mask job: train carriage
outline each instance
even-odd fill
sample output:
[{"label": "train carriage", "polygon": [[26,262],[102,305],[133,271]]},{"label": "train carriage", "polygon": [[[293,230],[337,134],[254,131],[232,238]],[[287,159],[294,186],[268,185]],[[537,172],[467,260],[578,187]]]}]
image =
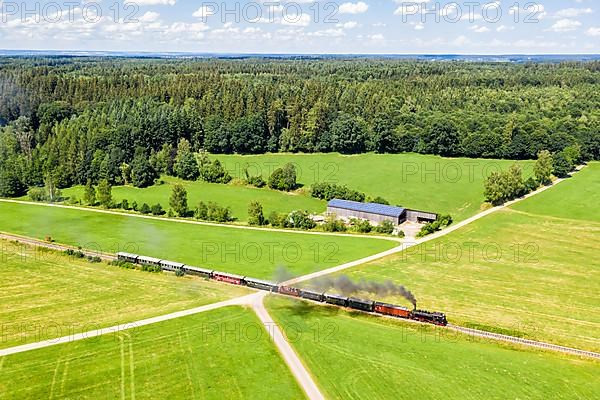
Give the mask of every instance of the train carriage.
[{"label": "train carriage", "polygon": [[138,261],[139,256],[135,254],[123,252],[119,252],[118,254],[117,252],[117,260],[136,264]]},{"label": "train carriage", "polygon": [[162,268],[161,263],[162,260],[157,258],[144,256],[139,256],[137,260],[138,263],[144,265],[157,266]]},{"label": "train carriage", "polygon": [[384,303],[376,302],[374,306],[374,311],[381,314],[388,315],[400,318],[409,318],[410,316],[411,310],[405,307]]},{"label": "train carriage", "polygon": [[250,287],[257,289],[273,292],[278,292],[278,286],[274,283],[262,280],[255,279],[253,278],[245,277],[244,280],[245,281],[247,286]]},{"label": "train carriage", "polygon": [[308,290],[301,290],[300,293],[300,297],[311,300],[321,302],[325,301],[324,300],[324,298],[323,293],[316,292]]},{"label": "train carriage", "polygon": [[355,298],[348,298],[348,307],[359,310],[363,311],[372,312],[374,307],[374,301]]},{"label": "train carriage", "polygon": [[237,285],[244,285],[244,277],[242,276],[217,271],[213,271],[212,278],[218,281]]},{"label": "train carriage", "polygon": [[329,304],[345,307],[348,305],[348,298],[346,297],[333,294],[324,294],[324,301]]},{"label": "train carriage", "polygon": [[192,266],[186,265],[184,265],[183,270],[186,274],[191,275],[203,277],[209,279],[212,277],[213,271],[214,270],[210,270]]},{"label": "train carriage", "polygon": [[281,294],[296,297],[300,297],[301,293],[300,289],[292,287],[286,286],[280,286],[278,291]]},{"label": "train carriage", "polygon": [[175,272],[183,270],[184,264],[171,261],[163,260],[161,260],[160,263],[161,268],[164,270]]}]

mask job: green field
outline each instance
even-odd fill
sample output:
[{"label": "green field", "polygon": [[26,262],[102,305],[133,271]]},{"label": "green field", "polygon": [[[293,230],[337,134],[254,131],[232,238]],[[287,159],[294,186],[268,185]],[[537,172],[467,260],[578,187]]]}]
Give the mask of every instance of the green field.
[{"label": "green field", "polygon": [[156,220],[127,215],[114,215],[85,210],[51,207],[38,204],[20,204],[0,202],[0,230],[41,239],[50,236],[58,243],[77,245],[110,253],[125,251],[183,262],[193,265],[208,267],[260,278],[273,278],[275,271],[283,266],[294,274],[305,274],[354,260],[392,248],[398,243],[389,240],[344,236],[331,236],[300,233],[288,233],[193,224],[164,219]]},{"label": "green field", "polygon": [[542,196],[538,196],[516,204],[510,208],[531,214],[576,220],[572,222],[577,224],[577,220],[600,222],[600,162],[592,162],[582,170],[578,172],[574,178],[568,179],[560,184],[560,189],[547,191]]},{"label": "green field", "polygon": [[64,256],[57,252],[0,241],[2,248],[2,267],[0,271],[0,326],[2,330],[0,348],[6,348],[29,343],[139,320],[220,301],[251,292],[243,288],[195,278],[178,278],[170,274],[157,274],[123,269],[103,263],[94,264]]},{"label": "green field", "polygon": [[[394,256],[349,270],[347,274],[355,279],[380,280],[389,279],[407,286],[417,297],[420,307],[445,311],[452,323],[493,330],[595,351],[600,351],[600,316],[597,311],[600,307],[600,261],[597,255],[600,250],[600,223],[594,219],[597,212],[596,197],[587,195],[591,181],[595,182],[593,190],[599,193],[597,164],[567,181],[524,201],[514,208],[537,210],[538,215],[531,215],[510,208],[488,216],[446,236],[413,248]],[[560,218],[542,215],[547,210],[554,210],[556,202],[563,197],[578,204],[578,209],[590,209],[590,220]]]},{"label": "green field", "polygon": [[144,399],[276,399],[302,399],[303,394],[272,344],[264,328],[251,311],[232,307],[151,325],[129,331],[0,358],[0,399],[78,398],[101,399],[131,398]]},{"label": "green field", "polygon": [[292,344],[315,377],[326,397],[330,399],[508,399],[593,399],[600,391],[600,383],[597,378],[600,368],[598,361],[572,357],[561,354],[531,350],[451,333],[443,329],[415,325],[405,322],[343,311],[337,308],[318,306],[301,301],[274,297],[267,298],[268,309],[279,324],[285,327]]},{"label": "green field", "polygon": [[[477,213],[484,201],[483,184],[485,177],[494,171],[508,168],[515,161],[456,158],[450,159],[436,156],[413,154],[366,154],[347,156],[336,154],[269,154],[252,156],[228,155],[215,155],[233,175],[241,177],[246,165],[251,175],[262,174],[266,179],[272,171],[288,162],[294,163],[297,168],[299,182],[307,186],[317,181],[324,181],[344,184],[351,188],[359,190],[373,197],[382,196],[392,203],[415,209],[431,211],[441,214],[451,214],[456,221],[465,219]],[[530,175],[533,161],[519,161],[524,168],[525,177]]]},{"label": "green field", "polygon": [[[251,187],[230,184],[226,185],[220,184],[213,184],[200,181],[191,182],[165,176],[163,178],[164,184],[142,189],[129,186],[119,186],[113,187],[113,199],[117,202],[127,199],[130,204],[135,200],[140,207],[143,203],[151,205],[160,203],[166,211],[169,206],[169,199],[174,183],[180,183],[184,185],[188,193],[188,205],[190,209],[194,209],[200,201],[208,202],[212,201],[224,206],[231,207],[233,216],[237,221],[246,222],[248,217],[248,205],[253,201],[259,201],[262,205],[266,217],[273,211],[288,213],[295,210],[308,210],[315,213],[323,213],[327,207],[325,202],[305,195],[293,193],[287,193],[264,188],[260,189]],[[63,190],[63,196],[68,197],[74,196],[78,199],[83,199],[83,186],[78,186]]]}]

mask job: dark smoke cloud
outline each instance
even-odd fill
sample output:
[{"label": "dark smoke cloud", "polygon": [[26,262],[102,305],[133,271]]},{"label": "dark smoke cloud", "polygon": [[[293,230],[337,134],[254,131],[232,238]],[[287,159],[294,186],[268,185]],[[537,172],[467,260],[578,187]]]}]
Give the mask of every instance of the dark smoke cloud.
[{"label": "dark smoke cloud", "polygon": [[402,285],[398,285],[390,280],[384,282],[366,281],[367,280],[354,281],[345,275],[333,278],[322,278],[317,280],[313,285],[320,290],[325,291],[333,289],[343,295],[348,296],[363,292],[367,292],[382,297],[393,295],[400,295],[410,302],[416,309],[417,301],[414,295]]}]

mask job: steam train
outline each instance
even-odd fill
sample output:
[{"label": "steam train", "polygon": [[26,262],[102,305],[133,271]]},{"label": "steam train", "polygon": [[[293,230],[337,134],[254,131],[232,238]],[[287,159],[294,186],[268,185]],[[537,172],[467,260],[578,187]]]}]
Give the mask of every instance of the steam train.
[{"label": "steam train", "polygon": [[351,297],[347,297],[334,294],[319,292],[287,286],[282,286],[268,281],[256,279],[249,277],[186,265],[181,263],[128,253],[121,252],[116,254],[119,261],[135,264],[160,267],[163,271],[182,272],[188,275],[197,276],[230,284],[250,287],[256,289],[309,300],[366,312],[370,312],[400,318],[413,320],[443,326],[448,324],[447,319],[444,313],[427,311],[407,308],[402,306]]}]

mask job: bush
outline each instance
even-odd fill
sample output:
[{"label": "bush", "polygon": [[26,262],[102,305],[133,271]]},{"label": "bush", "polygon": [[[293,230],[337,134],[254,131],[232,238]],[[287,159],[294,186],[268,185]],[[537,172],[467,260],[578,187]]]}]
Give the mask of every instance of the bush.
[{"label": "bush", "polygon": [[328,201],[334,199],[350,200],[351,201],[364,202],[366,198],[365,194],[349,188],[343,185],[339,185],[331,183],[324,182],[320,183],[316,183],[311,186],[311,195],[313,197]]},{"label": "bush", "polygon": [[297,188],[297,183],[296,181],[297,177],[296,173],[296,169],[293,164],[289,163],[282,168],[278,168],[270,176],[268,184],[271,189],[283,191],[289,191],[293,190]]},{"label": "bush", "polygon": [[252,202],[249,204],[248,211],[249,216],[248,223],[250,225],[257,225],[259,226],[266,225],[266,221],[263,212],[263,208],[260,202]]},{"label": "bush", "polygon": [[313,229],[317,225],[312,219],[307,211],[293,211],[287,216],[284,222],[284,227],[289,228],[295,228],[307,230]]},{"label": "bush", "polygon": [[175,276],[177,277],[181,277],[185,276],[185,272],[182,270],[178,270],[175,272]]},{"label": "bush", "polygon": [[123,199],[121,202],[120,207],[121,209],[126,210],[130,210],[129,203],[127,199]]},{"label": "bush", "polygon": [[285,225],[285,221],[287,217],[287,215],[278,213],[279,212],[274,211],[269,214],[268,221],[267,221],[271,226],[283,228]]},{"label": "bush", "polygon": [[260,188],[266,186],[266,183],[262,176],[263,175],[252,176],[250,175],[246,167],[244,170],[245,179],[246,183],[255,187]]},{"label": "bush", "polygon": [[227,222],[233,221],[233,218],[231,214],[231,209],[228,207],[223,207],[213,202],[208,202],[208,214],[207,218],[209,221],[222,222],[222,223]]},{"label": "bush", "polygon": [[394,231],[395,227],[393,223],[389,220],[385,220],[377,226],[375,227],[375,231],[378,233],[391,235]]},{"label": "bush", "polygon": [[206,155],[201,155],[200,171],[200,175],[201,179],[207,182],[212,183],[219,183],[224,184],[229,183],[232,179],[231,175],[227,172],[218,159],[211,162]]},{"label": "bush", "polygon": [[150,210],[152,214],[156,216],[160,216],[165,214],[165,212],[161,205],[162,204],[156,204],[152,206]]},{"label": "bush", "polygon": [[194,217],[199,220],[207,220],[208,218],[208,208],[206,204],[204,202],[200,202],[198,206],[196,208],[194,212]]},{"label": "bush", "polygon": [[133,201],[131,205],[131,209],[135,211],[139,211],[138,209],[138,205],[137,201]]},{"label": "bush", "polygon": [[325,222],[322,226],[323,230],[327,232],[344,232],[348,229],[347,228],[343,221],[339,220],[334,216],[329,216]]},{"label": "bush", "polygon": [[373,203],[385,205],[389,205],[390,203],[385,199],[379,196],[374,199],[370,201]]},{"label": "bush", "polygon": [[351,219],[352,228],[355,232],[362,233],[369,233],[373,230],[373,226],[371,224],[368,220],[360,219],[353,219],[355,218]]},{"label": "bush", "polygon": [[28,192],[28,196],[32,201],[39,202],[47,201],[48,197],[45,188],[33,187],[34,188],[30,188]]},{"label": "bush", "polygon": [[140,209],[139,212],[143,214],[149,214],[151,213],[151,209],[150,207],[147,203],[143,203],[143,204]]},{"label": "bush", "polygon": [[184,186],[180,184],[174,184],[171,195],[169,201],[169,205],[178,216],[182,217],[186,217],[188,212],[187,192]]},{"label": "bush", "polygon": [[444,215],[439,217],[436,221],[429,223],[425,224],[417,235],[417,239],[428,235],[438,231],[447,226],[451,225],[453,221],[452,217],[449,215]]},{"label": "bush", "polygon": [[400,230],[397,235],[400,238],[405,238],[405,235],[404,231]]}]

